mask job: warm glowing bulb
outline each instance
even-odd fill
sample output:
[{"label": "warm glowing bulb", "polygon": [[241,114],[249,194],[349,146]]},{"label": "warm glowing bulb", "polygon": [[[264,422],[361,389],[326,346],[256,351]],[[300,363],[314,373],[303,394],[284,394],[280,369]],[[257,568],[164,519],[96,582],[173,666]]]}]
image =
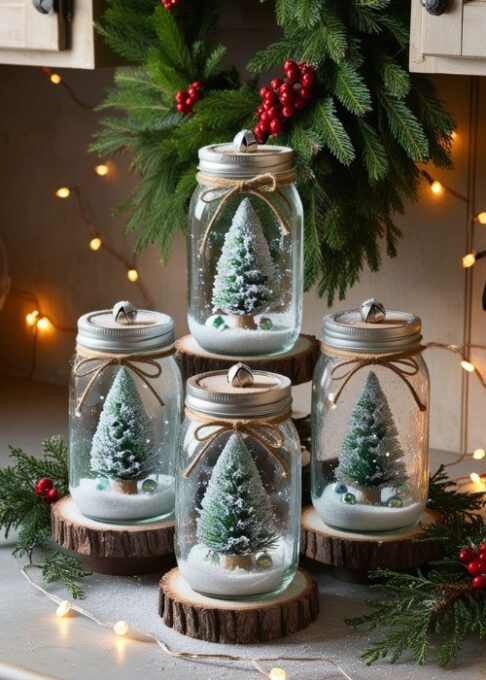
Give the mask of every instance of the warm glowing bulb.
[{"label": "warm glowing bulb", "polygon": [[37,322],[37,328],[40,330],[47,330],[49,327],[50,323],[47,317],[43,316]]},{"label": "warm glowing bulb", "polygon": [[52,84],[57,85],[61,83],[63,81],[62,80],[61,76],[57,73],[52,73],[50,76],[50,80]]},{"label": "warm glowing bulb", "polygon": [[484,211],[477,214],[476,219],[480,224],[485,225],[486,225],[486,212]]},{"label": "warm glowing bulb", "polygon": [[480,448],[479,448],[474,451],[472,456],[475,460],[479,460],[483,459],[486,455],[486,451],[484,449]]},{"label": "warm glowing bulb", "polygon": [[272,680],[287,680],[287,674],[286,672],[283,668],[275,667],[270,670],[269,677]]},{"label": "warm glowing bulb", "polygon": [[455,131],[452,131],[451,134],[451,139],[455,141],[457,139],[458,135],[459,134]]},{"label": "warm glowing bulb", "polygon": [[464,268],[468,268],[473,266],[474,265],[476,261],[476,257],[474,253],[469,253],[462,257],[462,264]]},{"label": "warm glowing bulb", "polygon": [[71,608],[71,604],[66,600],[60,602],[56,610],[56,616],[61,618],[65,616],[70,612]]},{"label": "warm glowing bulb", "polygon": [[470,473],[470,477],[471,481],[475,483],[479,483],[481,482],[481,478],[479,474],[475,472]]},{"label": "warm glowing bulb", "polygon": [[462,368],[466,371],[471,373],[475,371],[475,369],[474,365],[470,362],[466,360],[462,360],[461,363]]},{"label": "warm glowing bulb", "polygon": [[94,171],[100,176],[106,176],[109,172],[109,167],[107,164],[103,163],[95,166]]},{"label": "warm glowing bulb", "polygon": [[99,237],[95,237],[90,240],[89,245],[90,249],[94,251],[95,251],[99,250],[102,244],[102,242],[100,238]]},{"label": "warm glowing bulb", "polygon": [[139,277],[138,271],[136,269],[132,268],[127,271],[127,276],[129,280],[133,283],[137,282]]},{"label": "warm glowing bulb", "polygon": [[70,195],[70,189],[67,187],[62,187],[58,189],[57,189],[55,193],[56,197],[63,199],[68,198]]},{"label": "warm glowing bulb", "polygon": [[39,310],[35,310],[26,315],[26,323],[31,327],[33,327],[36,323],[37,319],[39,315]]},{"label": "warm glowing bulb", "polygon": [[123,620],[118,620],[113,626],[113,630],[117,635],[122,636],[126,635],[129,630],[129,626],[127,622]]},{"label": "warm glowing bulb", "polygon": [[435,180],[430,184],[431,190],[434,194],[439,195],[443,193],[444,189],[444,188],[441,182],[437,180]]}]

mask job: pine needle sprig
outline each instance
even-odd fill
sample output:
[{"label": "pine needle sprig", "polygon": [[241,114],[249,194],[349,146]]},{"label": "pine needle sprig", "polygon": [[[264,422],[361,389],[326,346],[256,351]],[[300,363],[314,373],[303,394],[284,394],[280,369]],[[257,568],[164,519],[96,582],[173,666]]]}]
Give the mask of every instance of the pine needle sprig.
[{"label": "pine needle sprig", "polygon": [[65,588],[69,591],[74,599],[80,599],[84,598],[84,592],[77,580],[77,579],[89,576],[91,572],[87,571],[76,559],[66,554],[57,552],[49,552],[44,555],[43,565],[41,565],[43,578],[48,583],[60,581]]},{"label": "pine needle sprig", "polygon": [[444,518],[457,518],[462,521],[475,519],[476,515],[486,503],[486,494],[483,492],[470,492],[460,491],[456,482],[448,476],[445,466],[441,465],[434,474],[430,476],[429,485],[429,496],[427,505],[431,509],[439,511]]}]

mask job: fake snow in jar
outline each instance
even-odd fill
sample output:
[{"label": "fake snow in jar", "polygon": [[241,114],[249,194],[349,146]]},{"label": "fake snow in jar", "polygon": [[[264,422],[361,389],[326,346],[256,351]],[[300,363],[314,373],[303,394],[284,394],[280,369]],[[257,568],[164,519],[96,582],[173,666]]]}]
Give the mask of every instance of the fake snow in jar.
[{"label": "fake snow in jar", "polygon": [[294,155],[290,148],[257,144],[252,131],[241,131],[232,144],[213,145],[199,149],[198,185],[191,202],[188,257],[189,283],[188,321],[191,332],[199,345],[209,352],[233,356],[245,356],[282,353],[292,348],[300,332],[302,318],[303,276],[302,226],[303,222],[302,205],[295,184]]},{"label": "fake snow in jar", "polygon": [[70,397],[69,474],[70,493],[82,514],[93,519],[106,522],[143,522],[163,518],[173,513],[175,499],[174,458],[182,405],[182,380],[174,355],[173,320],[167,315],[145,310],[137,310],[128,302],[119,302],[113,309],[89,313],[79,318],[76,352],[73,362]]},{"label": "fake snow in jar", "polygon": [[313,504],[322,521],[340,529],[359,532],[381,532],[401,529],[417,523],[425,507],[428,493],[429,376],[421,352],[421,320],[413,314],[385,310],[379,301],[371,299],[363,303],[360,309],[327,315],[323,321],[322,354],[317,363],[313,384],[312,407],[313,448],[312,455],[312,492]]},{"label": "fake snow in jar", "polygon": [[243,598],[283,591],[292,580],[298,563],[301,474],[299,437],[290,417],[291,401],[291,385],[287,377],[263,371],[253,371],[243,364],[237,364],[229,372],[219,371],[194,376],[187,381],[186,416],[181,433],[176,484],[176,553],[178,565],[183,577],[194,590],[213,597],[226,598]]}]

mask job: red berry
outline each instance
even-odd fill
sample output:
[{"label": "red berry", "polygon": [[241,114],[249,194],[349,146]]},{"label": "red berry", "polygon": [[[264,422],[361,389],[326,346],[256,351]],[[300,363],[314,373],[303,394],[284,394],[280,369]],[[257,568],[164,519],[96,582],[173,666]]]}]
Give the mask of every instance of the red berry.
[{"label": "red berry", "polygon": [[268,133],[270,130],[270,123],[271,121],[267,118],[264,120],[260,119],[259,126],[261,132],[264,133]]},{"label": "red berry", "polygon": [[279,78],[276,78],[272,80],[270,84],[272,89],[275,91],[279,89],[283,83],[283,80]]},{"label": "red berry", "polygon": [[179,103],[184,101],[187,95],[188,94],[184,91],[178,91],[175,96],[175,100]]},{"label": "red berry", "polygon": [[297,67],[297,65],[295,61],[291,59],[287,59],[283,64],[283,70],[286,71],[291,68],[293,67]]},{"label": "red berry", "polygon": [[182,102],[176,105],[176,110],[181,113],[185,113],[187,110],[186,104]]},{"label": "red berry", "polygon": [[260,116],[264,111],[264,110],[263,106],[259,106],[256,111],[257,115]]},{"label": "red berry", "polygon": [[293,91],[283,91],[279,96],[280,103],[285,106],[291,105],[294,101],[295,97]]},{"label": "red berry", "polygon": [[292,84],[287,82],[281,85],[279,89],[279,95],[286,93],[294,94],[294,89]]},{"label": "red berry", "polygon": [[306,100],[299,96],[295,99],[294,104],[295,109],[300,110],[304,108],[307,104]]},{"label": "red berry", "polygon": [[294,114],[294,110],[293,106],[288,105],[282,107],[282,116],[286,118],[291,118]]},{"label": "red berry", "polygon": [[478,575],[480,576],[475,576],[472,580],[472,587],[477,590],[485,590],[486,588],[486,575]]},{"label": "red berry", "polygon": [[258,144],[264,144],[268,138],[268,134],[264,132],[260,129],[259,125],[257,125],[253,130],[256,136]]},{"label": "red berry", "polygon": [[268,87],[262,87],[259,92],[261,98],[264,99],[267,94],[272,92],[271,91]]},{"label": "red berry", "polygon": [[53,487],[53,482],[51,479],[47,478],[42,478],[37,481],[36,486],[40,489],[41,493],[45,493],[50,489]]},{"label": "red berry", "polygon": [[38,496],[40,496],[44,495],[44,493],[37,484],[34,487],[34,494]]},{"label": "red berry", "polygon": [[478,552],[486,552],[486,543],[481,543],[478,548]]},{"label": "red berry", "polygon": [[459,561],[466,565],[473,561],[477,557],[476,552],[472,547],[467,547],[460,550],[458,556]]},{"label": "red berry", "polygon": [[195,102],[195,100],[191,97],[187,97],[185,101],[185,103],[186,109],[190,109],[193,105]]},{"label": "red berry", "polygon": [[283,124],[280,118],[273,118],[270,122],[270,134],[275,135],[279,134],[282,130],[283,128]]},{"label": "red berry", "polygon": [[270,119],[266,110],[262,110],[264,111],[259,115],[259,122],[264,122]]},{"label": "red berry", "polygon": [[473,576],[486,575],[486,561],[485,561],[479,559],[475,559],[467,565],[467,569],[469,573]]},{"label": "red berry", "polygon": [[47,491],[46,496],[48,502],[52,503],[56,502],[58,497],[58,493],[56,488],[52,488]]},{"label": "red berry", "polygon": [[316,78],[315,79],[315,74],[312,70],[311,72],[305,73],[302,75],[301,82],[302,85],[307,88],[312,88],[314,87]]},{"label": "red berry", "polygon": [[203,81],[194,81],[191,86],[192,87],[198,90],[202,90],[204,86],[202,82]]},{"label": "red berry", "polygon": [[280,116],[280,107],[276,105],[273,106],[267,110],[267,115],[270,120],[277,118]]},{"label": "red berry", "polygon": [[300,97],[307,101],[311,100],[313,98],[313,94],[311,90],[309,88],[305,87],[301,87],[300,92]]},{"label": "red berry", "polygon": [[284,71],[289,81],[293,82],[297,82],[300,79],[301,75],[299,68],[296,65]]},{"label": "red berry", "polygon": [[264,98],[264,102],[267,104],[273,104],[276,100],[277,99],[276,95],[273,91],[269,91],[265,96]]}]

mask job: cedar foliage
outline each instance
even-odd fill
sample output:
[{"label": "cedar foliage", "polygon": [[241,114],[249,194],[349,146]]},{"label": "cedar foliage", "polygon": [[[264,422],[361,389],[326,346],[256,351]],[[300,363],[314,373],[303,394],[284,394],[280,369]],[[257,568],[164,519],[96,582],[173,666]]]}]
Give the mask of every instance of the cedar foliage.
[{"label": "cedar foliage", "polygon": [[[275,0],[275,16],[283,38],[255,55],[248,68],[259,75],[281,65],[288,57],[317,66],[316,97],[272,143],[291,145],[296,151],[298,183],[305,209],[305,288],[318,284],[319,293],[332,302],[336,294],[343,298],[347,288],[355,283],[366,263],[374,272],[380,268],[383,246],[389,256],[395,256],[400,235],[393,216],[404,212],[406,200],[416,199],[420,175],[417,163],[430,161],[440,167],[451,168],[450,149],[453,120],[445,111],[429,78],[407,72],[410,3],[396,0]],[[103,154],[129,150],[133,155],[133,167],[141,176],[133,196],[122,207],[130,212],[128,228],[137,231],[139,249],[157,240],[163,261],[169,257],[172,238],[178,229],[186,229],[186,215],[194,184],[198,148],[207,144],[231,140],[238,130],[255,125],[258,100],[256,80],[241,85],[236,72],[220,67],[226,49],[213,43],[213,32],[219,16],[218,0],[184,1],[169,12],[155,0],[110,0],[101,31],[110,46],[137,66],[116,69],[115,86],[101,108],[118,110],[119,117],[105,117],[93,148]],[[193,117],[175,113],[174,94],[195,80],[205,81],[205,97],[195,105]]]}]

